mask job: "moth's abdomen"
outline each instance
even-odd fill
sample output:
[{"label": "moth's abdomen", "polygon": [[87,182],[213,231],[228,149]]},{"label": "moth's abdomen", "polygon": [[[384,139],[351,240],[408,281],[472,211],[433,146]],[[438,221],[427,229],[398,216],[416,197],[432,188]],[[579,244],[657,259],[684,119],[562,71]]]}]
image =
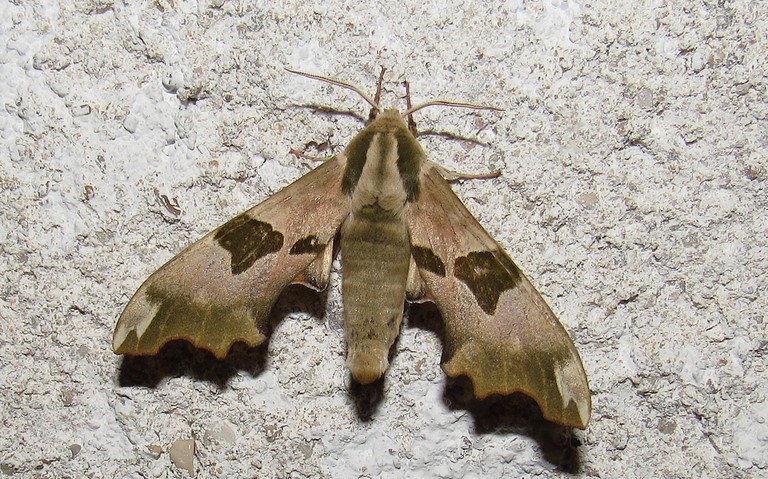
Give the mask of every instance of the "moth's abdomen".
[{"label": "moth's abdomen", "polygon": [[347,345],[347,365],[354,379],[361,384],[368,384],[380,378],[388,366],[388,353],[399,332],[402,319],[410,255],[410,244],[406,225],[400,217],[385,218],[358,214],[350,216],[342,227],[340,240],[342,259],[342,283],[344,311],[344,327]]}]

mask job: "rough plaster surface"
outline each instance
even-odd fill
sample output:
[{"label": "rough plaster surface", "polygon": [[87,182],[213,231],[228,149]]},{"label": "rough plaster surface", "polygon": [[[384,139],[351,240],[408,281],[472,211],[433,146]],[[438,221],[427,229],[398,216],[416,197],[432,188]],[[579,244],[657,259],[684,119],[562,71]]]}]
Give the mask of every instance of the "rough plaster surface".
[{"label": "rough plaster surface", "polygon": [[[0,417],[0,477],[180,477],[185,439],[196,444],[192,468],[198,477],[592,477],[768,477],[768,383],[766,373],[768,120],[768,6],[764,1],[426,2],[404,0],[310,6],[309,2],[145,1],[32,2],[0,0]],[[457,193],[539,287],[576,341],[590,379],[595,412],[588,430],[572,433],[538,420],[530,405],[499,401],[458,407],[439,368],[441,337],[428,327],[405,326],[384,385],[377,395],[353,390],[344,367],[338,284],[325,296],[290,292],[275,312],[276,329],[264,354],[245,352],[223,363],[181,345],[145,361],[124,360],[110,352],[111,331],[122,308],[146,276],[196,238],[312,168],[286,152],[312,141],[344,145],[360,126],[367,109],[350,93],[286,74],[284,65],[326,74],[372,89],[380,64],[389,67],[384,102],[402,108],[401,80],[410,79],[416,101],[438,98],[491,103],[508,109],[503,114],[431,108],[417,117],[422,130],[452,134],[421,137],[433,160],[462,171],[502,170],[502,178],[455,185]]]}]

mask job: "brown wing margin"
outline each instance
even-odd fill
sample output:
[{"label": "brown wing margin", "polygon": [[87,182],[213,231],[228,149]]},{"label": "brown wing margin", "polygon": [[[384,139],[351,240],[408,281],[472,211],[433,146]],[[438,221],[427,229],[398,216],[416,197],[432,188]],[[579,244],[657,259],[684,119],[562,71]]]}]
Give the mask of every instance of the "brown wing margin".
[{"label": "brown wing margin", "polygon": [[546,419],[565,425],[585,429],[591,414],[591,400],[586,376],[579,355],[567,333],[540,295],[516,265],[469,212],[437,170],[428,162],[422,175],[422,193],[418,202],[410,205],[407,217],[415,263],[444,320],[445,330],[443,368],[450,377],[465,375],[472,381],[476,396],[481,398],[494,394],[523,393],[535,400]]},{"label": "brown wing margin", "polygon": [[[342,221],[348,214],[348,201],[341,191],[341,180],[345,164],[338,158],[332,158],[256,206],[232,219],[188,247],[160,268],[145,281],[129,302],[119,319],[113,337],[113,350],[119,354],[147,355],[156,354],[164,344],[175,339],[184,339],[196,346],[210,351],[218,358],[224,358],[233,344],[240,341],[254,347],[264,342],[269,331],[268,318],[275,301],[284,288],[298,277],[298,282],[307,283],[304,272],[314,260],[332,249],[332,241]],[[317,266],[310,268],[311,276],[317,276]]]}]

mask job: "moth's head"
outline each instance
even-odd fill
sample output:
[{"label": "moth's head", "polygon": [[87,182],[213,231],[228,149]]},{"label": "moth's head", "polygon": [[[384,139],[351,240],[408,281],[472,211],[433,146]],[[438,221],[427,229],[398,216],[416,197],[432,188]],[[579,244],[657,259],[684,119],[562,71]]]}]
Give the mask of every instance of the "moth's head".
[{"label": "moth's head", "polygon": [[381,111],[368,121],[368,128],[375,130],[390,130],[403,128],[407,130],[407,126],[404,117],[398,109],[387,109],[382,111]]},{"label": "moth's head", "polygon": [[377,116],[377,118],[385,117],[388,118],[393,118],[391,119],[397,118],[401,120],[402,121],[404,117],[399,110],[393,108],[391,109],[386,109],[380,112]]}]

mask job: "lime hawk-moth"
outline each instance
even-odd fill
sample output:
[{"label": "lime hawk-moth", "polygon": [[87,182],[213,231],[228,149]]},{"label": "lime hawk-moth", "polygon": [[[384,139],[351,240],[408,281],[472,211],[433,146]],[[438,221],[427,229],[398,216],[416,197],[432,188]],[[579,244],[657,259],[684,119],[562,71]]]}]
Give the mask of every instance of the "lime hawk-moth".
[{"label": "lime hawk-moth", "polygon": [[126,306],[114,330],[113,349],[119,354],[152,355],[170,340],[183,339],[224,359],[235,342],[257,347],[268,339],[270,312],[280,293],[290,284],[303,284],[320,291],[327,287],[336,242],[342,258],[342,290],[348,367],[354,380],[365,385],[379,379],[388,368],[388,353],[400,330],[404,302],[435,302],[444,323],[443,369],[449,377],[468,376],[477,398],[521,392],[536,401],[546,419],[568,426],[586,428],[591,414],[591,400],[586,377],[578,352],[563,326],[524,274],[476,220],[451,189],[448,181],[468,177],[447,171],[428,159],[415,137],[414,112],[432,104],[484,109],[471,104],[434,101],[411,107],[404,113],[379,108],[382,77],[374,100],[353,85],[317,75],[293,72],[350,89],[361,95],[372,107],[369,123],[343,150],[271,197],[220,226],[175,256],[146,280]]}]

